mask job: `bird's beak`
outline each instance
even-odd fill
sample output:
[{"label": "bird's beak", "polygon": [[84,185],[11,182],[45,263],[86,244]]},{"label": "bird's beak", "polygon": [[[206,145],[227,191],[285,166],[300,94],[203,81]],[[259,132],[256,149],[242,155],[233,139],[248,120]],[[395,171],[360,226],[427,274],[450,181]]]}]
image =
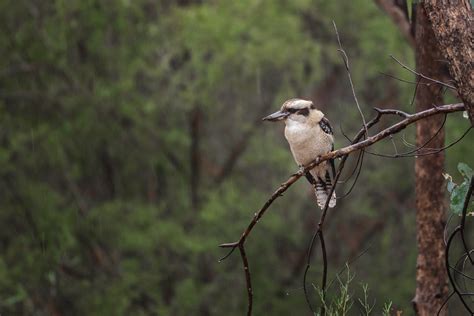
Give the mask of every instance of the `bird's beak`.
[{"label": "bird's beak", "polygon": [[274,113],[267,116],[262,119],[264,121],[271,121],[273,122],[282,120],[286,118],[289,114],[288,112],[287,112],[278,111]]}]

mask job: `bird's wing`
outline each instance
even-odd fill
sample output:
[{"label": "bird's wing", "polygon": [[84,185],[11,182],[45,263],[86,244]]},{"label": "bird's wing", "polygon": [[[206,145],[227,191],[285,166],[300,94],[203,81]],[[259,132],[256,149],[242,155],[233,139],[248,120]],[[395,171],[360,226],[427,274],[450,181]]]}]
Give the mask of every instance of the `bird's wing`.
[{"label": "bird's wing", "polygon": [[326,117],[324,117],[320,120],[319,125],[320,127],[326,134],[333,135],[333,131],[329,121]]},{"label": "bird's wing", "polygon": [[[333,135],[333,131],[329,120],[325,117],[323,117],[319,123],[320,128],[327,134],[332,136]],[[335,159],[330,159],[330,161],[333,177],[337,176],[336,175],[334,160]],[[331,149],[333,152],[334,148],[334,144],[332,144],[332,147]]]},{"label": "bird's wing", "polygon": [[315,187],[316,185],[316,179],[312,176],[310,172],[307,172],[306,171],[305,176],[309,183]]}]

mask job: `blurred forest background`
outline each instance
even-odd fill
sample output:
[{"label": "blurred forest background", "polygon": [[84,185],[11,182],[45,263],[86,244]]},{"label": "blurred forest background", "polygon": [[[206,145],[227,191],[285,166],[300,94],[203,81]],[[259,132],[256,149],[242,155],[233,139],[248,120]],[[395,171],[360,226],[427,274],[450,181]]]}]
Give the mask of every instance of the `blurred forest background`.
[{"label": "blurred forest background", "polygon": [[[382,72],[411,81],[415,79],[389,58],[390,53],[414,68],[414,51],[388,17],[371,1],[281,0],[209,1],[123,0],[47,1],[5,0],[0,2],[0,197],[0,312],[4,315],[243,315],[246,303],[245,282],[238,257],[218,263],[224,252],[217,244],[236,240],[255,212],[281,182],[297,169],[283,135],[283,126],[262,124],[261,117],[278,109],[284,100],[294,97],[313,99],[332,122],[336,136],[336,148],[348,144],[339,129],[352,136],[360,127],[360,118],[354,103],[331,20],[335,21],[350,61],[356,90],[367,117],[373,106],[396,108],[411,112],[414,86],[389,78]],[[331,277],[349,260],[371,245],[370,250],[352,265],[354,291],[359,292],[361,282],[369,284],[369,294],[379,312],[386,301],[409,316],[415,289],[416,253],[413,158],[392,160],[367,155],[359,182],[354,191],[329,213],[326,232]],[[283,198],[278,200],[254,232],[246,245],[254,282],[255,315],[305,315],[309,313],[301,287],[307,247],[320,211],[308,184],[301,180]],[[472,141],[466,140],[447,151],[447,171],[457,178],[456,163],[462,161],[472,164]],[[463,134],[469,122],[455,113],[447,119],[446,143]],[[321,271],[316,258],[307,280],[318,283]],[[371,150],[392,153],[393,144],[388,141]],[[414,127],[404,131],[405,140],[414,144]],[[405,148],[401,135],[394,138],[398,148]]]}]

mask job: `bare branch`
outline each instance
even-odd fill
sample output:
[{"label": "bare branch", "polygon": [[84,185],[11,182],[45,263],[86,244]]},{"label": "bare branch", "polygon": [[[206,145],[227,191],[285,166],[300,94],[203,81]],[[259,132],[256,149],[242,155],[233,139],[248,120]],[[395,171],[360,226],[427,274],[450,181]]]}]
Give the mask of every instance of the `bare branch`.
[{"label": "bare branch", "polygon": [[[352,144],[341,149],[335,150],[320,156],[284,181],[279,187],[271,196],[254,216],[251,222],[243,232],[238,241],[234,242],[221,244],[219,247],[224,248],[231,248],[229,253],[220,260],[222,260],[230,256],[235,248],[239,248],[246,278],[248,298],[248,306],[247,315],[251,315],[253,298],[253,294],[249,266],[244,247],[247,238],[254,227],[274,201],[279,197],[293,184],[297,181],[305,174],[324,161],[341,157],[343,157],[338,167],[338,171],[332,185],[328,196],[332,196],[345,163],[350,153],[363,149],[390,136],[399,132],[408,126],[418,121],[431,116],[442,113],[446,114],[461,111],[465,109],[464,104],[460,103],[440,106],[426,110],[413,114],[409,114],[395,110],[378,110],[376,116],[363,127],[354,138]],[[367,129],[378,123],[381,117],[386,114],[396,114],[405,118],[403,120],[387,128],[372,136],[360,141],[367,133]],[[323,227],[330,199],[327,199],[320,218],[315,235],[318,235],[322,239],[322,232]],[[323,239],[321,243],[323,254],[323,292],[324,294],[327,278],[327,260],[325,257],[325,247]],[[309,262],[311,253],[311,249],[309,253],[307,269],[309,269]],[[311,310],[313,308],[309,305]]]},{"label": "bare branch", "polygon": [[[376,156],[387,158],[396,158],[417,157],[433,155],[446,150],[453,146],[459,142],[469,133],[473,126],[470,126],[458,139],[447,145],[440,148],[422,148],[428,143],[436,136],[431,137],[429,140],[419,147],[415,149],[408,152],[397,154],[392,155],[373,152],[366,150],[363,151],[367,153]],[[427,150],[424,152],[418,152],[423,149]],[[438,130],[441,130],[442,126],[441,128]]]},{"label": "bare branch", "polygon": [[[262,207],[254,216],[252,221],[237,242],[221,244],[220,247],[225,248],[234,248],[241,244],[243,244],[255,225],[272,203],[279,197],[293,184],[306,173],[322,162],[325,161],[345,156],[357,150],[365,148],[389,136],[399,132],[415,122],[422,119],[441,113],[449,113],[463,111],[465,106],[461,103],[438,106],[437,108],[433,108],[410,115],[405,119],[395,124],[364,140],[348,146],[330,152],[320,156],[310,163],[302,168],[290,177],[284,182],[278,188],[265,203]],[[378,122],[383,113],[378,112],[376,117],[373,120],[373,125]],[[360,132],[355,139],[362,136]]]},{"label": "bare branch", "polygon": [[438,80],[434,79],[429,77],[410,68],[404,64],[392,55],[389,56],[394,60],[401,66],[405,69],[418,76],[430,81],[441,85],[451,89],[453,90],[457,90],[457,88],[456,87]]},{"label": "bare branch", "polygon": [[393,75],[387,73],[381,72],[379,73],[381,74],[392,79],[394,79],[398,81],[410,84],[418,85],[419,84],[427,85],[428,86],[432,84],[430,83],[422,83],[410,81],[402,78],[399,78]]},{"label": "bare branch", "polygon": [[407,118],[411,116],[411,115],[405,112],[399,110],[393,109],[382,109],[375,107],[373,109],[382,114],[391,114],[398,115],[404,118]]},{"label": "bare branch", "polygon": [[245,277],[246,281],[246,285],[248,297],[248,305],[247,316],[249,316],[252,314],[253,298],[253,292],[251,282],[251,278],[248,261],[245,251],[244,245],[242,243],[239,247],[240,252],[244,268]]},{"label": "bare branch", "polygon": [[354,99],[356,103],[359,112],[361,116],[365,131],[365,132],[368,137],[368,133],[367,126],[365,118],[358,101],[352,79],[347,55],[342,46],[337,27],[334,21],[333,20],[333,24],[337,38],[339,46],[338,50],[341,54],[341,56],[344,62],[349,81]]}]

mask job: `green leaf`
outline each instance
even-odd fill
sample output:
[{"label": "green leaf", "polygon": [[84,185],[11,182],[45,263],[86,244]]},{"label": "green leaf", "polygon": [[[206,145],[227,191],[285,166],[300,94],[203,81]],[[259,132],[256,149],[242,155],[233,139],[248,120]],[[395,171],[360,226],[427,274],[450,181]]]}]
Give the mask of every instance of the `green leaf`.
[{"label": "green leaf", "polygon": [[446,173],[442,173],[443,177],[447,180],[447,189],[450,194],[455,186],[456,187],[457,184],[453,182],[453,181],[452,177],[448,174]]},{"label": "green leaf", "polygon": [[452,211],[457,215],[461,215],[464,203],[468,190],[469,186],[469,182],[468,181],[464,181],[463,183],[457,186],[452,190],[451,197],[451,202],[450,206]]},{"label": "green leaf", "polygon": [[458,164],[458,169],[461,174],[469,181],[471,181],[470,180],[474,174],[473,170],[466,164],[461,162],[461,163]]},{"label": "green leaf", "polygon": [[457,186],[456,185],[452,180],[453,179],[449,179],[447,184],[447,188],[448,192],[452,193],[453,189]]}]

